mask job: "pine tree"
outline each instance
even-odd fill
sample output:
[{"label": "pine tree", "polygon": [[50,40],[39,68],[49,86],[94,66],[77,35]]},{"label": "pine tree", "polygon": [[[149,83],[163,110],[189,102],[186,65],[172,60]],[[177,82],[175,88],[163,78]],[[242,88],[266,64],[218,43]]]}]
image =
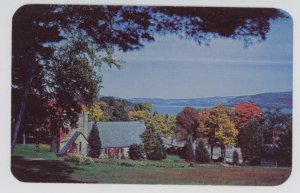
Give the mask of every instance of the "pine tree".
[{"label": "pine tree", "polygon": [[234,165],[237,165],[239,162],[239,155],[237,151],[235,149],[232,155],[232,161]]},{"label": "pine tree", "polygon": [[200,140],[199,141],[195,151],[195,157],[197,162],[202,163],[208,163],[210,161],[210,157],[208,151],[205,146],[204,142],[202,139]]},{"label": "pine tree", "polygon": [[166,153],[164,148],[163,143],[160,137],[157,133],[155,133],[153,124],[151,124],[151,125],[147,127],[145,131],[141,136],[143,142],[144,148],[147,158],[147,159],[152,160],[158,160],[165,159],[166,157]]},{"label": "pine tree", "polygon": [[97,158],[100,156],[101,150],[100,152],[101,148],[101,140],[100,140],[98,128],[96,123],[94,123],[88,139],[89,147],[89,151],[88,156],[92,157],[93,158]]},{"label": "pine tree", "polygon": [[142,145],[135,144],[131,144],[133,145],[130,145],[129,150],[129,158],[135,160],[145,159],[144,158]]}]

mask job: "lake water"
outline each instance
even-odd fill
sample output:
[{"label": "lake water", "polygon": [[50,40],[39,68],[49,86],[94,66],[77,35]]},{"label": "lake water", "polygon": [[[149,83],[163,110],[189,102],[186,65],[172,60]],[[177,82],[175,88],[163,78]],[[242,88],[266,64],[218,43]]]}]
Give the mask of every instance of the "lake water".
[{"label": "lake water", "polygon": [[[183,110],[186,106],[174,105],[168,105],[156,104],[152,104],[152,113],[156,111],[160,113],[161,114],[177,114]],[[290,108],[282,108],[282,112],[288,114],[292,113],[292,109]],[[190,106],[196,109],[210,108],[212,107],[206,106]]]}]

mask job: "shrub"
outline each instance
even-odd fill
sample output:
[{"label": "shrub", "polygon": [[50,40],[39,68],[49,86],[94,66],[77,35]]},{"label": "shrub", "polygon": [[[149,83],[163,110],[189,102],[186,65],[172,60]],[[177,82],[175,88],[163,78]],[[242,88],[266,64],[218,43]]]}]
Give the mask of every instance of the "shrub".
[{"label": "shrub", "polygon": [[82,165],[87,165],[92,164],[94,163],[93,159],[82,155],[76,154],[66,154],[68,155],[64,156],[64,161],[67,162],[71,162],[76,163]]},{"label": "shrub", "polygon": [[200,140],[198,143],[198,144],[195,151],[195,157],[197,162],[202,163],[208,163],[210,160],[210,158],[208,150],[207,150],[203,141],[204,140]]},{"label": "shrub", "polygon": [[166,153],[170,155],[176,155],[180,156],[181,154],[182,148],[180,147],[172,147],[174,146],[170,147],[166,149]]},{"label": "shrub", "polygon": [[83,156],[82,157],[80,160],[79,164],[82,165],[87,165],[94,164],[94,162],[92,158]]},{"label": "shrub", "polygon": [[142,146],[141,145],[133,144],[131,146],[130,144],[129,151],[129,158],[135,160],[137,160],[144,159],[143,150]]},{"label": "shrub", "polygon": [[99,131],[98,130],[97,125],[98,124],[94,123],[88,139],[89,146],[89,150],[88,155],[89,156],[93,158],[98,158],[100,156],[101,150],[101,143],[99,135]]},{"label": "shrub", "polygon": [[170,155],[175,155],[176,153],[176,148],[174,147],[170,147],[166,149],[166,153]]},{"label": "shrub", "polygon": [[234,165],[237,165],[239,162],[239,155],[237,151],[235,150],[234,149],[232,156],[232,161]]},{"label": "shrub", "polygon": [[148,153],[147,155],[147,159],[152,160],[161,160],[166,158],[166,154],[164,149],[163,144],[158,141],[157,140],[156,145],[153,151]]},{"label": "shrub", "polygon": [[64,161],[66,162],[70,162],[79,163],[80,157],[79,155],[75,154],[68,153],[68,154],[64,156]]}]

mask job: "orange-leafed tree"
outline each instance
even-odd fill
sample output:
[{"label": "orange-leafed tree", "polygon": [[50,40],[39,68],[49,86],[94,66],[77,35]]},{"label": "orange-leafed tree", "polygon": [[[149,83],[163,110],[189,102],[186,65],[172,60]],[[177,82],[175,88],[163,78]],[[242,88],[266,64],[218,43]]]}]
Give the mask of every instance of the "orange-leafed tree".
[{"label": "orange-leafed tree", "polygon": [[234,121],[236,128],[240,130],[241,129],[252,119],[256,117],[261,117],[262,115],[262,109],[258,106],[257,106],[250,102],[245,102],[247,103],[239,103],[234,106],[235,114],[235,119]]}]

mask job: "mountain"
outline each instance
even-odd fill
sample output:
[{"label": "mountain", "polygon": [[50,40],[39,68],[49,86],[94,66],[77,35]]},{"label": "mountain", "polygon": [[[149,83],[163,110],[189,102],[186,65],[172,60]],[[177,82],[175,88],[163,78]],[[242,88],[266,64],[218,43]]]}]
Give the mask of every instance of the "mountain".
[{"label": "mountain", "polygon": [[240,102],[251,102],[263,108],[268,108],[277,107],[285,109],[292,109],[292,91],[288,92],[283,92],[265,93],[253,95],[243,96],[238,96],[216,97],[211,97],[188,99],[170,99],[148,98],[138,98],[126,99],[133,103],[147,102],[153,105],[153,111],[157,111],[163,114],[170,113],[177,113],[181,111],[185,106],[191,106],[197,108],[207,108],[212,107],[218,104],[223,104],[228,107],[232,107],[236,104]]},{"label": "mountain", "polygon": [[263,108],[270,108],[274,107],[285,108],[292,108],[292,92],[279,92],[277,93],[267,93],[252,95],[248,96],[244,96],[236,97],[228,101],[227,100],[226,106],[233,106],[237,103],[239,102],[243,102],[250,101],[259,106]]}]

